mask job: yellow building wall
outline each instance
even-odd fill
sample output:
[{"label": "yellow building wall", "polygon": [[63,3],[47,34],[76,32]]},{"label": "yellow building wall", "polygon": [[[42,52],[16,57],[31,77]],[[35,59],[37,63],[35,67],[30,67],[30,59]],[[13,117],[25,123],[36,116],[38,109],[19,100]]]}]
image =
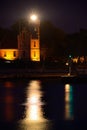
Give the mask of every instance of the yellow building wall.
[{"label": "yellow building wall", "polygon": [[40,50],[38,49],[32,49],[31,52],[31,60],[34,61],[40,61]]},{"label": "yellow building wall", "polygon": [[7,60],[13,60],[17,59],[19,55],[18,54],[18,49],[0,49],[0,58]]},{"label": "yellow building wall", "polygon": [[31,39],[31,43],[30,48],[35,48],[39,49],[40,48],[39,41],[38,39]]},{"label": "yellow building wall", "polygon": [[31,39],[30,48],[30,57],[32,61],[40,61],[40,46],[39,39]]}]

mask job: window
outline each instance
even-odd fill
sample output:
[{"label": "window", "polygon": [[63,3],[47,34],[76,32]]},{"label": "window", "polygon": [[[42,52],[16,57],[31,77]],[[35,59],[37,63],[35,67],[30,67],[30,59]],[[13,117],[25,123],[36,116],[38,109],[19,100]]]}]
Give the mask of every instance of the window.
[{"label": "window", "polygon": [[4,57],[6,57],[6,52],[4,52]]},{"label": "window", "polygon": [[34,40],[34,47],[36,47],[36,42]]},{"label": "window", "polygon": [[14,51],[14,57],[16,57],[16,51]]},{"label": "window", "polygon": [[36,51],[34,51],[34,57],[36,57]]}]

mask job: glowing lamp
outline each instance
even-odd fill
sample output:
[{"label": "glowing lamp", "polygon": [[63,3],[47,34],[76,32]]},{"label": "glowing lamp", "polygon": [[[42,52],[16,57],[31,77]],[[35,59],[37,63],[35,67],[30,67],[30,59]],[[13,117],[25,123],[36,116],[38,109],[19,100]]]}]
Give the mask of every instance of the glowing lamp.
[{"label": "glowing lamp", "polygon": [[36,21],[37,19],[37,15],[34,14],[30,16],[30,18],[32,21]]}]

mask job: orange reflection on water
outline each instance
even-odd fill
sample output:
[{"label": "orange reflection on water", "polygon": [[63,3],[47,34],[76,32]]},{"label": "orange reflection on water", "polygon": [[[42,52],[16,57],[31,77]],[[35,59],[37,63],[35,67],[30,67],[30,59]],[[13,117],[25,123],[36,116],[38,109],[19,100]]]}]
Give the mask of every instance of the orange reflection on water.
[{"label": "orange reflection on water", "polygon": [[8,81],[6,81],[4,85],[6,88],[12,88],[14,86],[12,82]]},{"label": "orange reflection on water", "polygon": [[14,102],[14,98],[11,92],[7,91],[6,92],[4,102],[5,102],[4,113],[6,122],[7,121],[12,121],[14,117],[14,109],[13,104]]},{"label": "orange reflection on water", "polygon": [[5,120],[8,121],[12,121],[14,117],[14,113],[13,109],[14,111],[13,105],[9,104],[6,104],[5,107],[5,113],[4,111],[5,116]]},{"label": "orange reflection on water", "polygon": [[14,100],[12,95],[6,95],[5,99],[5,103],[9,104],[10,102],[10,104],[13,103]]}]

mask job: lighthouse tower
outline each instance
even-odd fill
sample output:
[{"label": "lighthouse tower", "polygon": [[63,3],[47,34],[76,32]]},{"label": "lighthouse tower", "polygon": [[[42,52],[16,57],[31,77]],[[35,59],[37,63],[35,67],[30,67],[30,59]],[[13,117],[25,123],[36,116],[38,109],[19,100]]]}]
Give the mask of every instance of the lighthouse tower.
[{"label": "lighthouse tower", "polygon": [[31,15],[30,20],[30,30],[31,34],[30,39],[30,57],[31,61],[40,61],[40,22],[37,17],[36,15]]},{"label": "lighthouse tower", "polygon": [[27,28],[23,25],[21,30],[20,31],[19,35],[18,36],[18,47],[19,55],[19,59],[27,59],[33,61],[40,61],[40,22],[37,17],[36,15],[31,15],[29,23],[29,26]]},{"label": "lighthouse tower", "polygon": [[29,45],[30,43],[30,38],[29,31],[24,27],[23,27],[18,36],[18,47],[19,55],[19,59],[30,59],[30,55],[29,51],[30,49]]}]

